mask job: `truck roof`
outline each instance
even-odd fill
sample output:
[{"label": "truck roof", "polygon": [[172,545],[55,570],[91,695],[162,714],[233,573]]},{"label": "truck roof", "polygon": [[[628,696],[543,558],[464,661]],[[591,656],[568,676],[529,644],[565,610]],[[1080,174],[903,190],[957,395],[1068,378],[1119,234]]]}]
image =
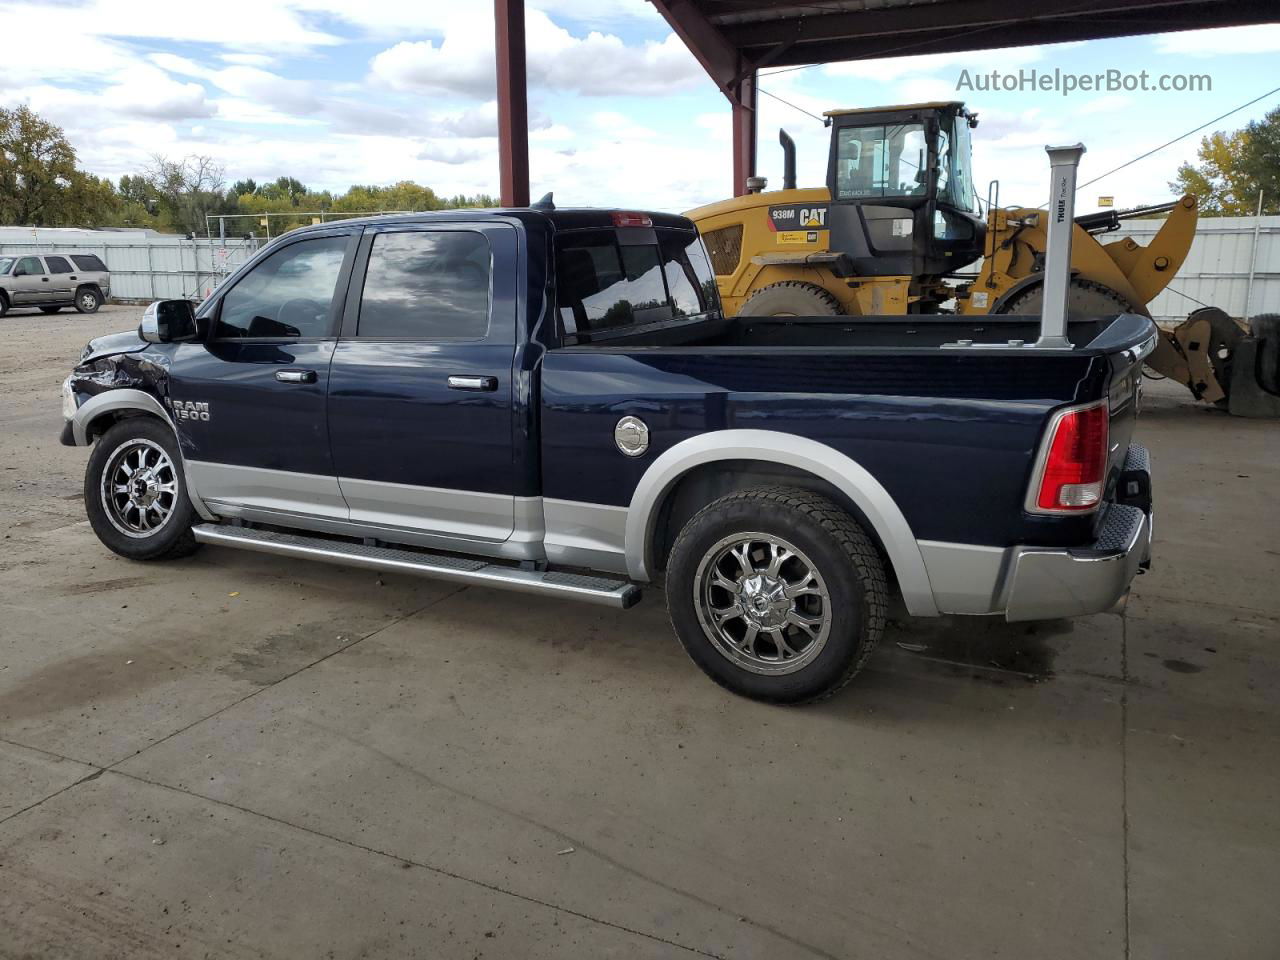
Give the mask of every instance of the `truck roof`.
[{"label": "truck roof", "polygon": [[321,231],[338,223],[347,224],[374,225],[390,223],[445,222],[491,218],[513,218],[526,222],[536,220],[551,223],[556,229],[610,228],[614,226],[614,214],[642,215],[649,218],[654,226],[695,230],[694,224],[685,216],[661,212],[618,208],[589,208],[585,207],[544,209],[529,207],[506,208],[462,208],[401,214],[366,216],[305,226],[288,232],[292,234]]}]

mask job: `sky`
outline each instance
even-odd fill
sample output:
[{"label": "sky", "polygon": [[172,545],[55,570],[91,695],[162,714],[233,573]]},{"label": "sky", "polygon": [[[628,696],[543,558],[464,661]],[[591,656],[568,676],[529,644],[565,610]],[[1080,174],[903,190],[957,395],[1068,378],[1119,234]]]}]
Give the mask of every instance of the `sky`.
[{"label": "sky", "polygon": [[[0,61],[0,106],[27,105],[65,128],[85,170],[114,179],[144,169],[152,155],[208,154],[224,165],[227,181],[293,176],[316,190],[414,180],[444,195],[498,192],[492,5],[486,0],[226,0],[197,4],[158,0],[98,0],[30,3],[0,0],[0,23],[38,23],[41,42],[7,45]],[[800,186],[824,184],[828,130],[804,111],[962,98],[981,118],[974,135],[975,182],[984,196],[990,180],[999,179],[1001,203],[1035,206],[1044,201],[1049,173],[1043,145],[1081,141],[1088,147],[1079,175],[1082,183],[1279,85],[1280,25],[834,64],[761,75],[759,171],[777,189],[781,179],[780,126],[796,138]],[[679,211],[729,196],[731,185],[730,115],[727,102],[647,0],[527,0],[531,193],[554,191],[558,205],[626,206]],[[966,75],[1055,69],[1080,75],[1108,71],[1209,75],[1212,89],[1193,92],[1021,91],[956,89]],[[1124,207],[1173,199],[1168,184],[1180,163],[1194,159],[1199,133],[1081,191],[1077,211],[1093,210],[1103,194]],[[1280,104],[1276,94],[1208,129],[1235,129]]]}]

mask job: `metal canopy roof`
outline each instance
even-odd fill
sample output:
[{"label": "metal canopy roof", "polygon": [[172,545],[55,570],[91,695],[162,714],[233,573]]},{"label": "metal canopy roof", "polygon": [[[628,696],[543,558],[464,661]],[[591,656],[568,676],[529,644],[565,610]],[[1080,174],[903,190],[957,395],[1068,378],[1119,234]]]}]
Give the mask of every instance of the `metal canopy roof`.
[{"label": "metal canopy roof", "polygon": [[[752,67],[782,66],[890,56],[986,49],[1271,22],[1280,16],[1275,0],[1014,0],[815,0],[806,4],[765,0],[652,0],[705,66],[729,53]],[[711,76],[724,86],[715,71]]]},{"label": "metal canopy roof", "polygon": [[[813,0],[803,3],[786,0],[651,0],[731,103],[733,116],[734,194],[741,194],[755,169],[756,137],[756,72],[763,69],[851,60],[1002,48],[1208,28],[1268,23],[1280,19],[1278,0]],[[983,71],[1001,69],[998,56],[973,66]]]}]

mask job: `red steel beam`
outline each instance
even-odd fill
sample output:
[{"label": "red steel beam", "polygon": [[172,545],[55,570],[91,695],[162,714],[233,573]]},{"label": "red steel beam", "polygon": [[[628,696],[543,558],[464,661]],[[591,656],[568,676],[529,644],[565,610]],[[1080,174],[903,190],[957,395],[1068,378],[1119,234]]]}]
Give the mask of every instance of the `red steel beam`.
[{"label": "red steel beam", "polygon": [[506,207],[528,207],[530,200],[528,148],[528,130],[524,0],[494,0],[500,180],[501,204]]},{"label": "red steel beam", "polygon": [[732,114],[733,174],[733,196],[743,196],[746,192],[746,180],[755,175],[757,134],[757,96],[754,70],[750,75],[739,82],[733,96],[730,98]]}]

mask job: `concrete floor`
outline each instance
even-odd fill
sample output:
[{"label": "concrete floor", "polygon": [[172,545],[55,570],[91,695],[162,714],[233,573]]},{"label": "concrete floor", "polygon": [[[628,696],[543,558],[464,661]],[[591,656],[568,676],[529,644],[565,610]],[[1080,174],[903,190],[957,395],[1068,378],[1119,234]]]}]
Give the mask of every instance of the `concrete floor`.
[{"label": "concrete floor", "polygon": [[1170,384],[1151,384],[1138,438],[1152,449],[1158,487],[1156,569],[1139,580],[1128,615],[1018,627],[969,619],[894,624],[866,672],[833,702],[783,710],[732,697],[703,677],[677,647],[658,595],[627,613],[208,548],[182,563],[140,566],[108,554],[85,525],[80,489],[86,451],[59,447],[59,385],[85,339],[136,323],[136,311],[109,307],[95,317],[10,315],[0,329],[0,827],[0,957],[451,957],[1022,958],[1256,958],[1280,956],[1280,708],[1280,424],[1242,421],[1197,406]]}]

